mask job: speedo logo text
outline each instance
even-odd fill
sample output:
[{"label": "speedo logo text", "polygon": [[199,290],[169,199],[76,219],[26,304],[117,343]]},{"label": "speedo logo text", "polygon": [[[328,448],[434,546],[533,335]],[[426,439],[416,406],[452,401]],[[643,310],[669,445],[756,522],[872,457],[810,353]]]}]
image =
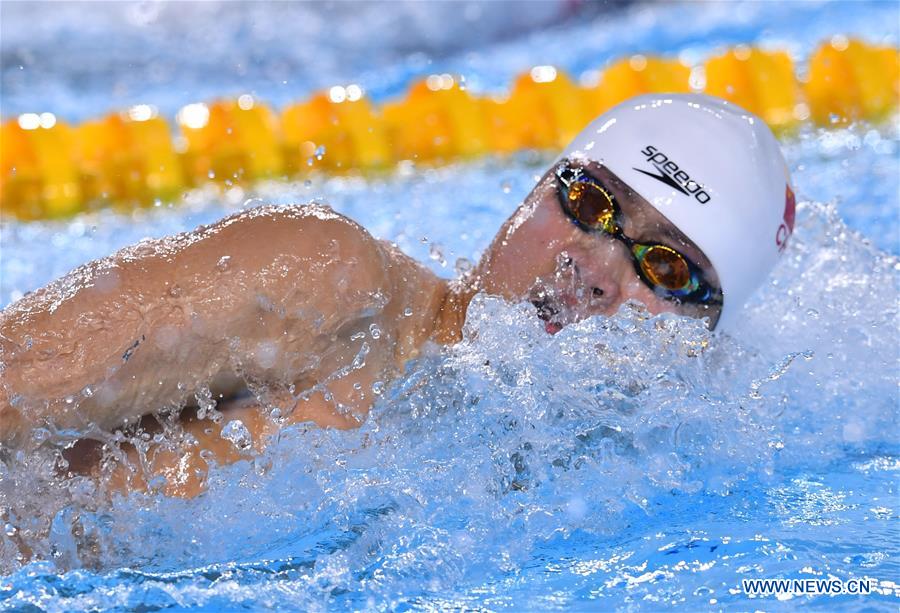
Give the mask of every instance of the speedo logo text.
[{"label": "speedo logo text", "polygon": [[665,154],[652,145],[647,145],[641,152],[659,174],[637,168],[633,169],[653,178],[675,189],[688,196],[693,196],[700,204],[705,204],[712,200],[710,196],[697,181],[691,178],[689,174],[682,169]]}]

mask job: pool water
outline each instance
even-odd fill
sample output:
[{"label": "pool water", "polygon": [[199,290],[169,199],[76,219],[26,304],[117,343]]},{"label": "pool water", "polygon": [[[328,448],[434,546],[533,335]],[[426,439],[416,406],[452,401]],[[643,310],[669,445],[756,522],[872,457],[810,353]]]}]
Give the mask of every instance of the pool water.
[{"label": "pool water", "polygon": [[[213,470],[208,493],[191,501],[141,494],[104,504],[86,481],[55,482],[41,456],[0,461],[0,508],[6,516],[0,536],[0,610],[327,609],[757,609],[896,610],[900,601],[897,299],[900,282],[900,185],[897,124],[804,131],[784,141],[799,201],[795,236],[772,277],[747,306],[740,326],[728,335],[709,335],[697,321],[669,316],[649,318],[638,305],[627,304],[614,318],[595,317],[548,336],[530,308],[479,296],[470,310],[463,343],[421,356],[385,393],[362,428],[348,432],[291,427],[260,458]],[[389,176],[365,179],[316,176],[298,183],[270,182],[249,192],[196,190],[178,203],[128,214],[101,212],[64,222],[3,225],[1,305],[78,265],[140,239],[181,231],[262,202],[326,201],[448,278],[474,261],[552,159],[545,154],[525,153],[503,160],[491,158],[439,168],[402,167]],[[466,50],[436,50],[430,60],[395,58],[369,88],[387,97],[417,70],[464,73],[478,88],[497,88],[530,64],[555,63],[575,75],[628,52],[674,51],[698,58],[723,44],[758,41],[804,53],[837,31],[897,45],[899,9],[893,3],[788,3],[630,7],[614,13],[581,13],[545,30]],[[747,597],[741,578],[872,578],[874,590],[867,596]],[[49,89],[79,117],[99,94],[77,102],[63,78]],[[44,560],[20,566],[12,539],[25,537]],[[331,60],[341,78],[365,80],[365,66]],[[149,83],[141,94],[175,105],[180,94]],[[25,92],[9,89],[4,66],[4,107],[28,103]],[[211,75],[203,88],[228,87],[226,77]]]}]

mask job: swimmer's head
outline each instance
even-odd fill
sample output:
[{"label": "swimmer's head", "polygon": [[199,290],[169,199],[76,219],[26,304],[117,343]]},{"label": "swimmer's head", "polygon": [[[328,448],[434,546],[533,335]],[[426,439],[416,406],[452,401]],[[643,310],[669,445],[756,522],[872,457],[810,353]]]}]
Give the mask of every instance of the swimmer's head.
[{"label": "swimmer's head", "polygon": [[768,275],[785,247],[794,225],[794,203],[787,167],[775,137],[761,119],[726,101],[703,95],[659,94],[633,98],[603,114],[577,136],[497,235],[479,268],[481,288],[511,298],[533,300],[551,333],[564,325],[597,313],[612,314],[628,299],[639,300],[653,313],[672,312],[709,319],[711,327],[734,322],[743,304]]}]

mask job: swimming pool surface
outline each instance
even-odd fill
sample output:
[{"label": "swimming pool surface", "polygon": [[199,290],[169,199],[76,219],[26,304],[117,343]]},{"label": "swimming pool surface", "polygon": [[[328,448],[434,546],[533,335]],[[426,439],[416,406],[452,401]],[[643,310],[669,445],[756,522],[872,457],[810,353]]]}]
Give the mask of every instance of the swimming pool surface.
[{"label": "swimming pool surface", "polygon": [[[481,297],[472,306],[463,343],[422,357],[388,388],[362,429],[348,432],[292,427],[259,459],[213,470],[209,492],[191,502],[144,494],[100,504],[87,482],[53,482],[44,456],[0,460],[0,610],[298,609],[302,610],[587,609],[787,610],[809,605],[824,610],[896,611],[900,602],[900,533],[897,305],[900,286],[900,135],[894,122],[829,130],[806,129],[784,141],[799,202],[795,236],[769,283],[756,294],[733,334],[712,336],[689,318],[646,318],[638,306],[625,306],[615,318],[593,318],[548,337],[530,308]],[[262,202],[325,201],[447,277],[474,260],[550,161],[546,154],[523,153],[505,161],[491,158],[439,168],[402,167],[389,176],[366,179],[317,176],[297,183],[269,182],[251,192],[194,190],[181,202],[126,214],[107,211],[51,223],[7,224],[2,227],[0,305],[84,262],[141,239],[189,229]],[[855,34],[871,42],[898,44],[900,8],[894,3],[781,3],[630,6],[611,14],[587,10],[540,31],[466,49],[465,28],[450,19],[462,45],[411,56],[394,40],[375,71],[345,38],[320,53],[332,79],[317,73],[285,90],[277,78],[245,77],[261,98],[279,103],[330,83],[358,80],[379,100],[395,95],[415,76],[431,72],[463,73],[473,88],[496,89],[533,64],[555,64],[576,75],[631,52],[673,52],[699,59],[724,44],[749,43],[790,48],[799,58],[834,33]],[[120,69],[111,64],[85,76],[81,96],[61,56],[57,73],[39,88],[3,61],[3,113],[54,109],[74,120],[100,114],[107,86],[119,105],[152,101],[166,114],[187,101],[188,82],[173,86],[123,75],[119,91],[109,81]],[[749,597],[741,590],[741,578],[872,578],[870,595]],[[201,98],[235,89],[230,72],[203,72],[203,59],[186,59],[186,75],[206,74],[192,93]],[[48,19],[30,39],[31,51],[55,49],[53,36],[97,36]],[[12,539],[24,537],[45,560],[20,566]],[[127,64],[130,33],[100,20]],[[228,52],[257,57],[249,34]],[[183,50],[174,44],[149,50],[172,62]],[[320,41],[310,38],[290,53],[303,60]],[[12,45],[4,30],[4,59]]]}]

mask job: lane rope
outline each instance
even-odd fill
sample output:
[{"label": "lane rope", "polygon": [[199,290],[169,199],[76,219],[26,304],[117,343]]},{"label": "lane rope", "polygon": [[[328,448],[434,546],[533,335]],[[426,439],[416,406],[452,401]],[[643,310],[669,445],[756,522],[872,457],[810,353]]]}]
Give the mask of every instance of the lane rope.
[{"label": "lane rope", "polygon": [[413,84],[403,98],[375,106],[359,85],[336,86],[277,111],[249,95],[185,105],[175,117],[176,130],[150,105],[140,105],[72,126],[50,113],[26,113],[0,123],[0,214],[26,220],[64,217],[110,205],[126,209],[175,200],[189,188],[213,182],[229,187],[268,178],[298,178],[314,169],[335,173],[388,170],[404,160],[433,164],[529,149],[561,149],[594,117],[621,101],[640,93],[704,92],[733,101],[763,118],[778,134],[786,134],[808,121],[821,126],[842,126],[860,120],[879,122],[897,112],[900,102],[900,57],[896,47],[877,46],[838,35],[818,47],[800,73],[788,53],[738,45],[693,67],[673,58],[636,55],[615,61],[591,82],[578,83],[554,66],[537,66],[516,78],[504,98],[471,95],[461,79],[449,74],[435,74]]}]

